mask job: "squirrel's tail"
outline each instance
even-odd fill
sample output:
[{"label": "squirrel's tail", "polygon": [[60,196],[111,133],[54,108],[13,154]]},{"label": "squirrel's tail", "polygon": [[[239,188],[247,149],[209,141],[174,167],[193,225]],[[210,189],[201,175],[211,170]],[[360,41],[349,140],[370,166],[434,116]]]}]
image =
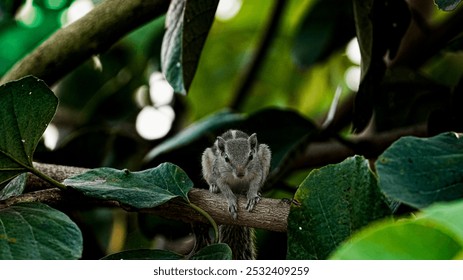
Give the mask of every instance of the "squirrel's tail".
[{"label": "squirrel's tail", "polygon": [[240,260],[252,260],[256,259],[255,236],[255,232],[254,228],[240,226],[228,225],[221,225],[219,228],[219,242],[228,244],[232,251],[233,259]]}]

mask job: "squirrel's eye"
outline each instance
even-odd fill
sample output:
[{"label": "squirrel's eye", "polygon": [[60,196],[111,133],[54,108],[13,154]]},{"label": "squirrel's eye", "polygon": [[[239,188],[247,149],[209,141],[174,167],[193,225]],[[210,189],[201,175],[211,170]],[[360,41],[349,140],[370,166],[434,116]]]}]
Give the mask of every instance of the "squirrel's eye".
[{"label": "squirrel's eye", "polygon": [[227,154],[224,154],[224,158],[227,163],[231,161],[230,160]]},{"label": "squirrel's eye", "polygon": [[248,159],[250,162],[253,158],[253,154],[251,153],[250,153]]}]

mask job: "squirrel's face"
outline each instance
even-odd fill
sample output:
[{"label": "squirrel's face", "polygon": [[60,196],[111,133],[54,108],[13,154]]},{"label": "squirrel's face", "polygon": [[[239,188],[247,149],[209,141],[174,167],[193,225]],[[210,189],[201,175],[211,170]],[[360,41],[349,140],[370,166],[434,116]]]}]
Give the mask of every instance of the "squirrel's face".
[{"label": "squirrel's face", "polygon": [[255,155],[255,147],[250,139],[240,138],[236,139],[231,139],[227,141],[222,139],[218,139],[218,148],[220,153],[219,157],[225,170],[221,170],[221,172],[231,172],[236,179],[243,179],[249,174],[252,169],[254,165]]}]

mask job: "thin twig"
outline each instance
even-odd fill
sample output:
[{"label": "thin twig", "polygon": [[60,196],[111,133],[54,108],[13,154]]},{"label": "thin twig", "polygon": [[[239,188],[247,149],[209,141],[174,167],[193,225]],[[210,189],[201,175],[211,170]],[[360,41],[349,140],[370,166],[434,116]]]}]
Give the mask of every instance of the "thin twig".
[{"label": "thin twig", "polygon": [[295,158],[292,168],[294,169],[311,168],[323,166],[329,164],[340,162],[348,157],[355,155],[364,155],[366,158],[373,159],[378,156],[395,141],[404,136],[411,136],[424,137],[428,135],[426,124],[420,124],[415,126],[400,128],[370,135],[356,135],[342,141],[339,139],[333,139],[329,141],[310,143],[304,152],[300,153],[299,157]]}]

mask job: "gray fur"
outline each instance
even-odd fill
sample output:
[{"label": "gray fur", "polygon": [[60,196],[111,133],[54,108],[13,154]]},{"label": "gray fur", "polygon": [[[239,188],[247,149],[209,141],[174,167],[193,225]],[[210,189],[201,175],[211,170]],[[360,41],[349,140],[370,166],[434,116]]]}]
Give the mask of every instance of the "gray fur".
[{"label": "gray fur", "polygon": [[[226,198],[230,215],[235,219],[237,218],[237,203],[236,194],[246,195],[247,199],[246,210],[252,211],[260,199],[259,190],[263,185],[268,175],[270,167],[271,153],[267,145],[258,143],[256,134],[249,135],[239,130],[229,130],[217,138],[213,146],[205,150],[202,156],[202,170],[203,176],[209,186],[210,191],[214,193],[222,193]],[[229,226],[223,226],[221,229],[222,240],[236,239],[228,235],[237,236],[242,236],[241,241],[252,242],[253,229],[246,229],[241,227],[231,233],[231,228],[226,228]],[[223,236],[226,232],[228,237]]]}]

